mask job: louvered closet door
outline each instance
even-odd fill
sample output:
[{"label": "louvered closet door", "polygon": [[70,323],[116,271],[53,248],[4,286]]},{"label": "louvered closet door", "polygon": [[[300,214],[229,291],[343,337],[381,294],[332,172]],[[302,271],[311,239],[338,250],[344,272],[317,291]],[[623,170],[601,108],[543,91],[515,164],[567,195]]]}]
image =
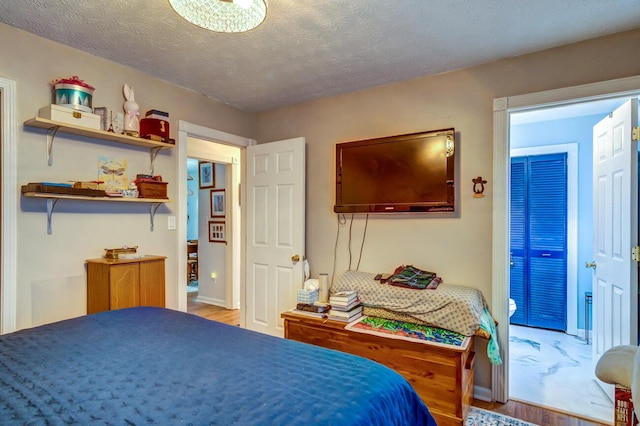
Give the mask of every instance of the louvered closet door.
[{"label": "louvered closet door", "polygon": [[[566,229],[567,215],[566,154],[546,155],[523,157],[511,163],[522,163],[521,179],[513,178],[519,166],[512,167],[512,215],[517,219],[512,221],[512,249],[514,260],[512,270],[511,293],[519,308],[511,319],[513,323],[557,330],[566,330]],[[516,298],[521,297],[520,304]]]},{"label": "louvered closet door", "polygon": [[526,157],[516,157],[511,159],[511,191],[510,234],[510,298],[515,301],[517,308],[511,319],[511,324],[523,325],[527,325],[525,286],[525,265],[527,216],[526,195]]}]

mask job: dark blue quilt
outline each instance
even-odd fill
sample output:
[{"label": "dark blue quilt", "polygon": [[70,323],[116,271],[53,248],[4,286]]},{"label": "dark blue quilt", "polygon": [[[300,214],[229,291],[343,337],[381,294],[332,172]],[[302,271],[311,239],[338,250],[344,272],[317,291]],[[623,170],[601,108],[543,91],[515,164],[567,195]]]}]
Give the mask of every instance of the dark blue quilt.
[{"label": "dark blue quilt", "polygon": [[274,337],[211,321],[192,315],[160,308],[134,308],[95,314],[0,336],[0,424],[39,425],[98,424],[121,425],[392,425],[436,425],[423,402],[405,379],[387,367],[363,358],[306,344]]}]

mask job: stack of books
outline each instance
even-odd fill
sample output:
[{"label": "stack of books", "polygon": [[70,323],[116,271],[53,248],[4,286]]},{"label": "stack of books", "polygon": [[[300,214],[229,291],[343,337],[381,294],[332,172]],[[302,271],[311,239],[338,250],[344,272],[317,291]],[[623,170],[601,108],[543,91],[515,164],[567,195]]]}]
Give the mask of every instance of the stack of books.
[{"label": "stack of books", "polygon": [[362,315],[362,306],[356,291],[341,291],[330,296],[329,303],[331,308],[328,314],[328,318],[333,320],[347,322],[351,322],[361,317]]},{"label": "stack of books", "polygon": [[296,308],[291,309],[291,312],[301,315],[318,318],[326,318],[329,311],[329,307],[325,304],[313,303],[307,303],[301,302],[296,304]]}]

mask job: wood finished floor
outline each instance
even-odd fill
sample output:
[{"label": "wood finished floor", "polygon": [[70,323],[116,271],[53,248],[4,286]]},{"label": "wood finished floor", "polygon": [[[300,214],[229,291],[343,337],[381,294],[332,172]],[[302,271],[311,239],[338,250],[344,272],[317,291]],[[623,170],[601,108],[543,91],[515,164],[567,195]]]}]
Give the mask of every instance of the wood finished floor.
[{"label": "wood finished floor", "polygon": [[228,324],[239,326],[240,324],[240,310],[231,310],[221,307],[195,301],[198,294],[198,292],[188,294],[187,312],[212,320]]},{"label": "wood finished floor", "polygon": [[[529,422],[544,426],[600,426],[604,424],[587,420],[517,401],[510,401],[504,404],[493,402],[488,402],[474,399],[473,405],[477,407],[503,414]],[[198,302],[196,301],[197,293],[190,293],[188,296],[188,304],[187,308],[188,312],[205,318],[233,325],[239,326],[240,322],[240,310],[230,310],[220,307]]]}]

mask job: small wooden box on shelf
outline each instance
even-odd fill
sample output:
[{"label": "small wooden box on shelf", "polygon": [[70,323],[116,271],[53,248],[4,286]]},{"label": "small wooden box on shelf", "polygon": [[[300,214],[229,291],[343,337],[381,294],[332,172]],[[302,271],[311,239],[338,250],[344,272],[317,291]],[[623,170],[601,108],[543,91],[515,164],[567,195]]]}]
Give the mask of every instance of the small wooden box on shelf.
[{"label": "small wooden box on shelf", "polygon": [[168,182],[157,181],[153,182],[145,181],[147,182],[137,182],[136,185],[138,189],[140,198],[144,198],[167,199],[167,190]]}]

